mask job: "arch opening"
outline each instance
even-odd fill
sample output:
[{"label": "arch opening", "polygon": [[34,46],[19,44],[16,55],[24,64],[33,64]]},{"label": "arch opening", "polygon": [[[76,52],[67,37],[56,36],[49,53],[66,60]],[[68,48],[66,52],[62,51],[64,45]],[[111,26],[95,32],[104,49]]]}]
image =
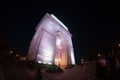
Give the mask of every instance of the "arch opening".
[{"label": "arch opening", "polygon": [[62,60],[62,41],[60,37],[58,36],[56,36],[56,48],[55,61],[55,65],[59,66],[60,67]]}]

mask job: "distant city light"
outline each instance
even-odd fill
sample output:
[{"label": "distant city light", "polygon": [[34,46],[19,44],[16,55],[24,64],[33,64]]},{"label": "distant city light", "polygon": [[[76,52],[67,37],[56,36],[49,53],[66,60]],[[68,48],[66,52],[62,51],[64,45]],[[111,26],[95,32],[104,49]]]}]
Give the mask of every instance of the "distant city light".
[{"label": "distant city light", "polygon": [[16,57],[20,56],[18,55],[17,53]]},{"label": "distant city light", "polygon": [[84,61],[84,59],[81,59],[81,61]]},{"label": "distant city light", "polygon": [[100,55],[102,54],[98,54],[98,57],[102,56]]},{"label": "distant city light", "polygon": [[120,47],[120,44],[117,45]]},{"label": "distant city light", "polygon": [[22,58],[19,59],[21,60],[26,60],[26,57],[22,57]]},{"label": "distant city light", "polygon": [[13,52],[14,51],[10,51],[11,55]]}]

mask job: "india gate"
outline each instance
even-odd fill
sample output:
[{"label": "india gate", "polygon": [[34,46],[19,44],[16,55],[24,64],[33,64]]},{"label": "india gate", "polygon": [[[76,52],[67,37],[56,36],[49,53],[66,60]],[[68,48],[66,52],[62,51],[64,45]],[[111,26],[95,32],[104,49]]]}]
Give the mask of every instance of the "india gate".
[{"label": "india gate", "polygon": [[67,27],[56,17],[52,14],[50,14],[46,13],[45,15],[38,24],[36,28],[36,31],[34,35],[30,44],[29,51],[28,49],[28,54],[27,56],[29,60],[34,60],[38,62],[38,63],[49,64],[54,64],[61,67],[67,67],[69,65],[75,65],[74,48],[73,50],[72,38],[71,38],[72,36]]}]

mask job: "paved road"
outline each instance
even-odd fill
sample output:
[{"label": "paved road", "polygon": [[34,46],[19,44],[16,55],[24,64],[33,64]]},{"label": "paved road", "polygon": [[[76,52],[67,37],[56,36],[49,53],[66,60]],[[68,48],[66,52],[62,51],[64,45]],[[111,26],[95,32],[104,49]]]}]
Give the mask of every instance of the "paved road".
[{"label": "paved road", "polygon": [[49,80],[49,79],[54,80],[97,80],[95,76],[95,68],[94,64],[87,64],[83,66],[83,68],[80,67],[82,66],[76,66],[73,68],[69,69],[65,69],[64,72],[65,73],[59,73],[55,74],[57,73],[51,73],[53,74],[44,72],[42,73],[50,78],[48,79],[44,79],[45,80]]},{"label": "paved road", "polygon": [[[76,66],[70,69],[64,69],[64,72],[62,73],[48,73],[44,71],[42,71],[42,73],[43,79],[41,80],[98,80],[95,76],[96,71],[95,70],[95,66],[94,62],[87,64],[82,67],[80,66]],[[24,68],[22,68],[20,64],[18,66],[18,64],[7,59],[1,59],[0,57],[0,80],[35,80],[35,70],[28,69]],[[114,78],[111,80],[115,80],[115,79],[114,75],[112,78]]]},{"label": "paved road", "polygon": [[[63,73],[47,73],[44,71],[42,71],[43,77],[43,79],[41,80],[96,80],[96,78],[94,76],[95,71],[94,64],[89,64],[85,65],[82,69],[81,66],[77,66],[73,68],[69,69],[65,69]],[[0,57],[0,80],[34,80],[35,78],[35,71],[33,70],[21,68],[21,66],[14,62],[13,62],[6,58],[2,59]]]},{"label": "paved road", "polygon": [[[96,80],[95,76],[94,78],[95,71],[94,64],[87,64],[86,66],[85,64],[83,68],[80,67],[82,66],[76,66],[73,68],[69,69],[65,69],[63,73],[47,73],[44,71],[42,71],[43,77],[43,79],[41,80]],[[13,61],[8,60],[10,59],[5,58],[1,59],[0,57],[0,80],[34,80],[35,78],[35,70],[26,69],[21,67],[19,63],[19,65]]]}]

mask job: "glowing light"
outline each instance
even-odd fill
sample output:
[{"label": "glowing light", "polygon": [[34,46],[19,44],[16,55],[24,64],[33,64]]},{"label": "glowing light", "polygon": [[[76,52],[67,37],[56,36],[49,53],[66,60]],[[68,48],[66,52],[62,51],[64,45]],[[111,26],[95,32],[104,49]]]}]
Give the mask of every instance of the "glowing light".
[{"label": "glowing light", "polygon": [[11,55],[13,52],[14,51],[10,51]]},{"label": "glowing light", "polygon": [[84,60],[85,59],[81,59],[82,63]]},{"label": "glowing light", "polygon": [[98,57],[102,56],[100,55],[102,54],[98,54]]},{"label": "glowing light", "polygon": [[37,55],[39,60],[40,58],[43,62],[44,61],[48,63],[48,62],[52,62],[52,57],[50,57],[43,55]]},{"label": "glowing light", "polygon": [[42,63],[42,61],[38,61],[38,63]]},{"label": "glowing light", "polygon": [[22,57],[22,58],[19,59],[21,60],[26,60],[26,57]]},{"label": "glowing light", "polygon": [[55,60],[57,63],[59,61],[56,57]]},{"label": "glowing light", "polygon": [[17,53],[16,57],[20,56],[18,55]]},{"label": "glowing light", "polygon": [[59,39],[57,39],[56,44],[57,45],[59,46],[61,44],[61,40]]},{"label": "glowing light", "polygon": [[71,56],[72,64],[75,64],[75,60],[73,52],[73,49],[71,49]]},{"label": "glowing light", "polygon": [[50,65],[53,63],[48,63]]},{"label": "glowing light", "polygon": [[117,45],[120,47],[120,44]]},{"label": "glowing light", "polygon": [[43,64],[47,64],[47,62],[43,62]]}]

